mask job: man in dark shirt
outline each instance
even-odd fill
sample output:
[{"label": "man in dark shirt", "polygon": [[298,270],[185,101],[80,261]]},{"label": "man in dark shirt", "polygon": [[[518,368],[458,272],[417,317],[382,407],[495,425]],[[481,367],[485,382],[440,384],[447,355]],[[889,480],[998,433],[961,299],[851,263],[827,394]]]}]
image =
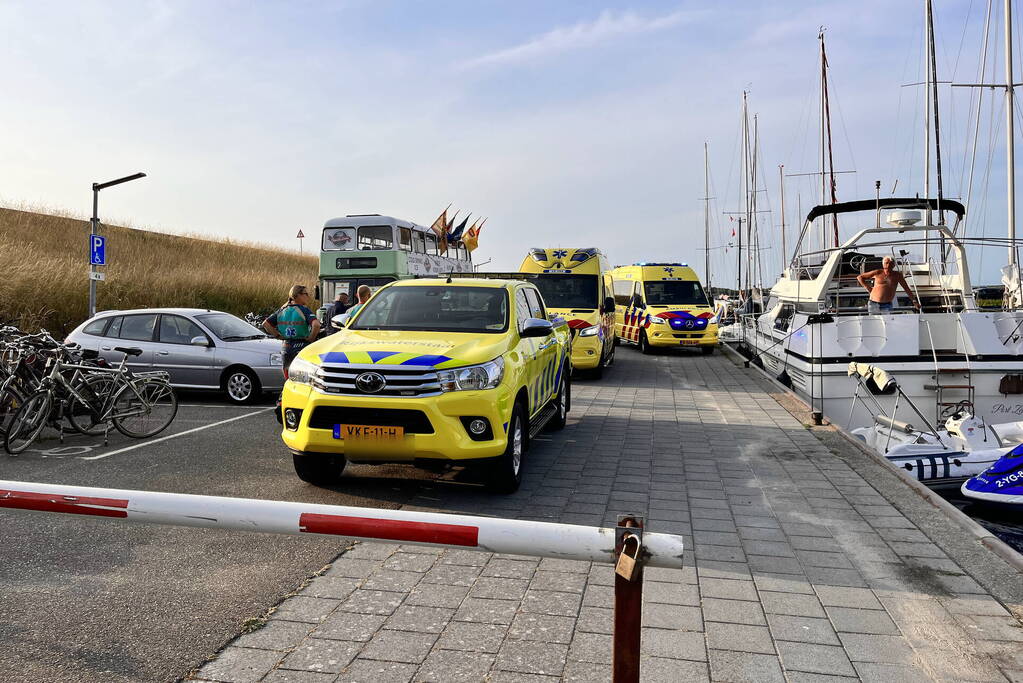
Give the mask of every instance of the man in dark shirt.
[{"label": "man in dark shirt", "polygon": [[333,318],[346,312],[349,308],[349,296],[347,292],[339,292],[334,302],[328,311],[326,316],[327,330],[327,334],[331,334],[338,331],[331,323]]}]

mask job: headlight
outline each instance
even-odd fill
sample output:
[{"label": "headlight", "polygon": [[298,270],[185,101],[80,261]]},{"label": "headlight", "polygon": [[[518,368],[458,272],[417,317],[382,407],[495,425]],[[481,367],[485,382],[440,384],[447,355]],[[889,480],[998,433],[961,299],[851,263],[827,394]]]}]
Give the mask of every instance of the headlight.
[{"label": "headlight", "polygon": [[715,314],[709,319],[708,320],[708,325],[711,324],[717,324],[719,321],[719,314]]},{"label": "headlight", "polygon": [[274,353],[270,355],[269,360],[270,365],[283,365],[283,353]]},{"label": "headlight", "polygon": [[303,384],[311,384],[317,370],[317,366],[311,362],[303,360],[299,358],[295,358],[291,363],[288,370],[288,379],[293,382]]},{"label": "headlight", "polygon": [[502,356],[483,364],[447,370],[438,370],[438,377],[440,385],[442,391],[446,392],[462,390],[477,390],[492,389],[498,386],[503,378],[504,362]]},{"label": "headlight", "polygon": [[593,336],[597,335],[600,329],[600,325],[594,325],[581,329],[578,333],[579,337],[584,337]]},{"label": "headlight", "polygon": [[650,322],[654,324],[664,324],[666,323],[665,319],[659,317],[651,316],[650,318]]}]

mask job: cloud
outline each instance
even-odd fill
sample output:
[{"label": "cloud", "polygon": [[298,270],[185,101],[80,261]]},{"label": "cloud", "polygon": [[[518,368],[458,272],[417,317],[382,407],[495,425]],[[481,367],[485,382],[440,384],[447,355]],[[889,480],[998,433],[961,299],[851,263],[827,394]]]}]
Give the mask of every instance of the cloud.
[{"label": "cloud", "polygon": [[582,22],[566,27],[559,27],[521,44],[474,58],[462,64],[463,68],[516,64],[535,60],[553,54],[591,47],[620,36],[648,33],[666,29],[693,20],[693,12],[678,11],[658,17],[644,18],[631,11],[616,13],[610,10],[603,10],[596,20]]}]

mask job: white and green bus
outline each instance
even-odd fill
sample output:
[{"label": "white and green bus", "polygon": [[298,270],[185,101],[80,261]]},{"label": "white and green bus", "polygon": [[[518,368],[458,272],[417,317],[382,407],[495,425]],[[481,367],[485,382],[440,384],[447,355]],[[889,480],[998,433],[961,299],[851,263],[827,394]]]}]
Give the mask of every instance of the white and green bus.
[{"label": "white and green bus", "polygon": [[318,298],[323,302],[318,314],[325,326],[326,307],[332,304],[338,293],[348,293],[351,304],[355,303],[358,286],[366,285],[374,290],[394,280],[418,277],[430,277],[453,272],[472,271],[470,252],[461,246],[449,246],[446,255],[439,255],[438,237],[431,229],[405,220],[377,214],[353,215],[327,220],[322,230]]}]

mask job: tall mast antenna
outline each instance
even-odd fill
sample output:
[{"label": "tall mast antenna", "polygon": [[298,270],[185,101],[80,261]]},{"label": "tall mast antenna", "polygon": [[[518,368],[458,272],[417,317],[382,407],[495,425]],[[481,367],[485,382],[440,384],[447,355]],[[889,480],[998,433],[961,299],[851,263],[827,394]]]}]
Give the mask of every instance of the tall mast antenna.
[{"label": "tall mast antenna", "polygon": [[[830,203],[837,203],[837,188],[834,169],[828,82],[827,72],[828,68],[823,27],[819,33],[821,55],[821,204]],[[832,214],[833,231],[832,238],[833,246],[837,248],[839,244],[839,235],[837,214]],[[826,241],[822,240],[822,246],[826,247]],[[822,225],[822,236],[824,229]]]},{"label": "tall mast antenna", "polygon": [[709,237],[709,202],[711,198],[709,194],[709,159],[708,144],[705,140],[704,148],[705,154],[705,195],[704,199],[705,203],[705,277],[708,291],[713,296],[711,285],[710,254]]}]

